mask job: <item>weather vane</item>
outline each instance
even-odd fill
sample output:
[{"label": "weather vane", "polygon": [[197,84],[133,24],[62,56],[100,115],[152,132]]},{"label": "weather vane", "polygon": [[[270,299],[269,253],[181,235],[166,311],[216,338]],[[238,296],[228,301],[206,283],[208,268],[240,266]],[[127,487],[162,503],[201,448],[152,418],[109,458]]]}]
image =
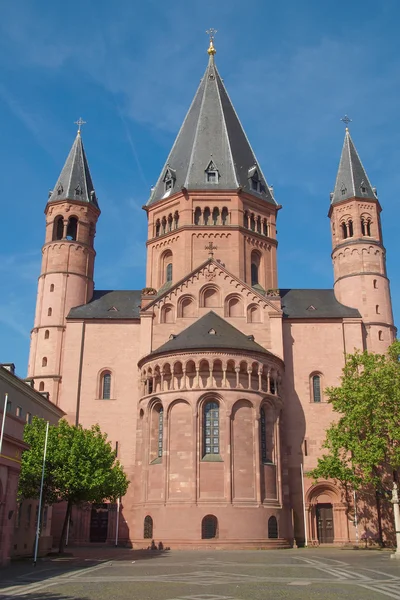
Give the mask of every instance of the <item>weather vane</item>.
[{"label": "weather vane", "polygon": [[213,55],[217,52],[216,51],[213,44],[214,38],[217,32],[217,30],[213,28],[209,28],[211,29],[206,30],[206,32],[210,39],[210,44],[208,49],[208,53],[209,55]]},{"label": "weather vane", "polygon": [[346,129],[348,128],[348,124],[353,120],[349,118],[347,114],[345,114],[345,116],[340,119],[344,124],[345,122],[346,128]]},{"label": "weather vane", "polygon": [[85,122],[81,117],[75,122],[74,123],[78,125],[78,132],[76,133],[80,134],[81,132],[81,126],[84,124],[86,124],[86,120]]}]

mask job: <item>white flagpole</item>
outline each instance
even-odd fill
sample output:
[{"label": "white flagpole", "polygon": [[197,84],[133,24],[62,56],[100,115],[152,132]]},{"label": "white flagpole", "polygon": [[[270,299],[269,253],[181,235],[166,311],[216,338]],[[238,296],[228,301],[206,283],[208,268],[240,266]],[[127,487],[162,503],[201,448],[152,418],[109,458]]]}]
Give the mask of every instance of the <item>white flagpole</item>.
[{"label": "white flagpole", "polygon": [[118,496],[117,503],[117,507],[116,526],[116,531],[115,546],[118,546],[119,525],[120,506],[120,499]]},{"label": "white flagpole", "polygon": [[303,466],[302,463],[300,466],[301,474],[302,496],[303,500],[303,513],[304,525],[305,543],[305,547],[309,546],[308,545],[308,533],[307,522],[306,513],[305,498],[304,483]]},{"label": "white flagpole", "polygon": [[354,489],[353,493],[354,501],[354,522],[356,530],[355,532],[356,534],[356,540],[357,546],[359,542],[358,525],[357,505],[356,495],[356,492]]},{"label": "white flagpole", "polygon": [[8,393],[6,393],[5,396],[3,413],[2,424],[0,438],[0,454],[1,456],[3,440],[4,435],[5,423],[7,409],[8,397]]},{"label": "white flagpole", "polygon": [[38,549],[39,538],[41,519],[41,514],[42,502],[43,490],[45,467],[46,456],[47,450],[47,446],[49,426],[49,422],[47,422],[46,427],[46,432],[44,449],[43,460],[42,472],[41,481],[39,501],[38,510],[38,514],[36,534],[34,556],[34,560],[33,565],[36,566]]}]

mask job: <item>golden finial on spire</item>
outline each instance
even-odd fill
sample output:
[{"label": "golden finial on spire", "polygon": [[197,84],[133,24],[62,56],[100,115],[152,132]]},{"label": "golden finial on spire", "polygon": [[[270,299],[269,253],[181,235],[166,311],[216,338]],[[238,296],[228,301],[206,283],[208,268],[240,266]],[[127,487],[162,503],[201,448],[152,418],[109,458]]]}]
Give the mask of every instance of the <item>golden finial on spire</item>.
[{"label": "golden finial on spire", "polygon": [[218,31],[212,28],[211,28],[206,31],[206,32],[210,39],[210,43],[209,47],[207,51],[210,56],[214,56],[216,54],[216,50],[213,43],[215,35],[217,32]]},{"label": "golden finial on spire", "polygon": [[74,123],[78,125],[78,130],[77,134],[80,135],[81,133],[81,127],[83,124],[87,124],[86,123],[81,117]]}]

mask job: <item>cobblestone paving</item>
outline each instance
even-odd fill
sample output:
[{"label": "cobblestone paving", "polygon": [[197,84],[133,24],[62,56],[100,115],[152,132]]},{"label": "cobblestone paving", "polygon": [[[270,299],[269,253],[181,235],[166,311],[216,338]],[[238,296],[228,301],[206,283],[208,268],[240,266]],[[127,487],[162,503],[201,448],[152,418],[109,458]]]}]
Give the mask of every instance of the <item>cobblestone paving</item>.
[{"label": "cobblestone paving", "polygon": [[311,549],[271,551],[242,551],[184,552],[172,551],[168,553],[156,554],[115,549],[80,549],[72,549],[73,554],[70,558],[41,561],[35,569],[27,562],[12,565],[7,569],[0,570],[0,598],[4,600],[18,597],[33,600],[232,600],[339,600],[346,599],[359,600],[400,599],[400,561],[391,560],[388,552]]}]

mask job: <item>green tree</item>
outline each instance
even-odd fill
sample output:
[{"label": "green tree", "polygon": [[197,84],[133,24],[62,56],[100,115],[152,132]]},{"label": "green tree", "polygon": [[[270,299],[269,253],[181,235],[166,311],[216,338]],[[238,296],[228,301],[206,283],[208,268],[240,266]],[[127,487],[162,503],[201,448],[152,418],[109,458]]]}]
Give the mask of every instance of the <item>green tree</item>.
[{"label": "green tree", "polygon": [[[67,505],[59,548],[59,553],[63,552],[68,522],[71,512],[72,506],[81,502],[90,502],[101,503],[106,500],[114,501],[126,493],[129,482],[107,439],[107,435],[101,432],[99,425],[95,425],[85,430],[81,425],[73,426],[63,419],[56,425],[50,425],[49,430],[43,490],[43,505],[65,501]],[[19,498],[39,498],[46,426],[44,419],[34,418],[31,424],[26,424],[24,432],[24,440],[31,447],[23,453],[19,483]]]},{"label": "green tree", "polygon": [[318,461],[317,467],[307,474],[315,479],[322,478],[332,478],[356,490],[368,484],[372,484],[376,491],[376,496],[381,542],[382,536],[380,521],[380,496],[385,490],[392,489],[400,468],[400,341],[396,340],[389,348],[386,355],[358,351],[347,356],[340,386],[327,388],[326,394],[338,418],[327,431],[323,447],[328,450]]}]

